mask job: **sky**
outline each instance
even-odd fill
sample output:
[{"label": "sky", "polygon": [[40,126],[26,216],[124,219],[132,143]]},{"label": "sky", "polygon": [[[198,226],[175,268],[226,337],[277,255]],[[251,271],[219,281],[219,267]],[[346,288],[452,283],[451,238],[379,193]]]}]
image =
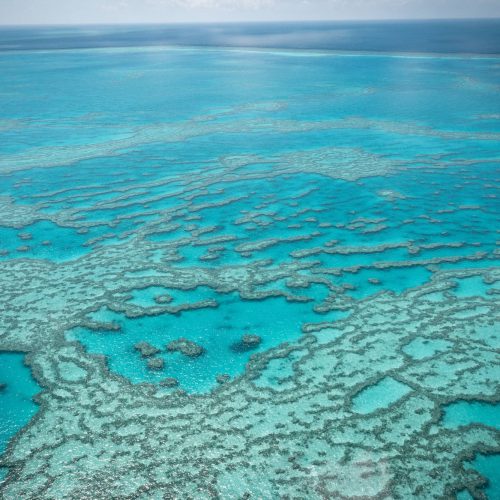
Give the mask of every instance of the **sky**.
[{"label": "sky", "polygon": [[500,17],[500,0],[0,0],[0,24],[83,24],[138,23],[211,22],[244,21],[331,20],[406,19]]}]

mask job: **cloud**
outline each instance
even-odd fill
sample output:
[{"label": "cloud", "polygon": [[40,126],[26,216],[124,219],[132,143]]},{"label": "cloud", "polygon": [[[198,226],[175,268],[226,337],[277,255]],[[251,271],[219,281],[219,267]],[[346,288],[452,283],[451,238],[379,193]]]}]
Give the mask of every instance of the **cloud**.
[{"label": "cloud", "polygon": [[146,3],[155,7],[162,7],[167,8],[174,5],[180,7],[188,9],[200,9],[217,10],[221,9],[236,10],[240,9],[249,10],[257,10],[274,5],[276,4],[276,0],[146,0]]},{"label": "cloud", "polygon": [[76,0],[0,0],[0,24],[75,24],[98,23],[159,23],[201,21],[264,21],[295,20],[376,19],[478,17],[500,17],[500,0],[285,0]]},{"label": "cloud", "polygon": [[114,0],[116,1],[109,2],[105,2],[101,4],[101,8],[105,11],[114,12],[118,11],[122,11],[129,8],[130,7],[130,3],[126,0]]}]

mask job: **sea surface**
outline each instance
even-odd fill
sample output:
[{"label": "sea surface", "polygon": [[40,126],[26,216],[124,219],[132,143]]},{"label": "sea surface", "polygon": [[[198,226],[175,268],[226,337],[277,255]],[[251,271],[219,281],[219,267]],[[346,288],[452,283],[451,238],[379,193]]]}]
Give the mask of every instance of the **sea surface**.
[{"label": "sea surface", "polygon": [[5,499],[216,498],[230,499],[419,498],[500,498],[500,272],[499,268],[500,106],[500,21],[349,23],[1,28],[0,37],[0,496]]}]

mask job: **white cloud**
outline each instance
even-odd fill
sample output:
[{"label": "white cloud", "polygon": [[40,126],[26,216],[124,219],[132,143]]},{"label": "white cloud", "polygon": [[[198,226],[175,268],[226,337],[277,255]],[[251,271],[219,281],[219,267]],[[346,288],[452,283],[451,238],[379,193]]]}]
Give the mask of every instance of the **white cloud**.
[{"label": "white cloud", "polygon": [[500,17],[500,0],[291,0],[0,0],[0,24],[61,24],[159,22],[164,23],[179,21],[241,21],[359,19],[368,19],[478,17]]},{"label": "white cloud", "polygon": [[232,10],[239,9],[245,9],[257,10],[271,5],[275,3],[274,0],[174,0],[176,4],[184,7],[196,9],[196,8],[211,9],[228,9]]}]

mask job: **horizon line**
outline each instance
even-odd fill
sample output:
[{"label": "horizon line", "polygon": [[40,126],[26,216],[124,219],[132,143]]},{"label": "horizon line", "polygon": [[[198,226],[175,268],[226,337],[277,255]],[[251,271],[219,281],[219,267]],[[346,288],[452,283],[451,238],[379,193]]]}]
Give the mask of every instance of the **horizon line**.
[{"label": "horizon line", "polygon": [[89,22],[75,23],[71,22],[39,23],[0,23],[0,29],[4,28],[41,27],[69,27],[92,26],[158,26],[181,25],[204,25],[227,24],[274,24],[278,23],[287,24],[330,23],[383,23],[391,22],[395,23],[416,22],[424,22],[447,21],[451,22],[458,21],[500,21],[500,16],[496,17],[444,17],[422,18],[382,18],[360,19],[347,18],[339,19],[317,19],[303,20],[299,19],[281,20],[231,20],[209,21],[167,21],[163,22],[151,21],[129,22]]}]

